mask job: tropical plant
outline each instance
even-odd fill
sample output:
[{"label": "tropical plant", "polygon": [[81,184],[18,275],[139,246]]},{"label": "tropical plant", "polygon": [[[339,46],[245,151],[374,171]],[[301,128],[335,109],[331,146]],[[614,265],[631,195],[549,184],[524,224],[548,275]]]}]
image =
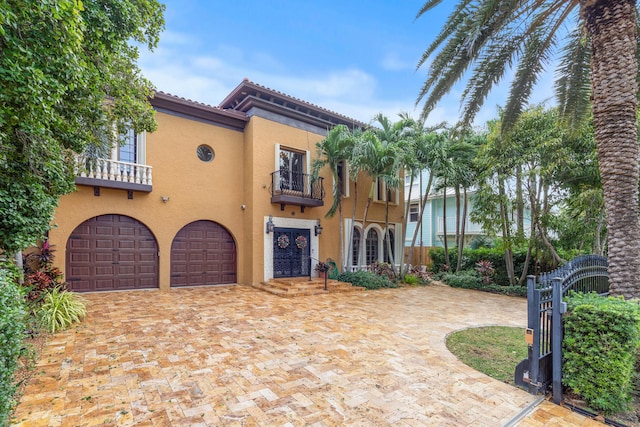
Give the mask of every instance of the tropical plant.
[{"label": "tropical plant", "polygon": [[330,266],[326,263],[322,261],[319,261],[316,265],[314,269],[316,272],[323,273],[327,272],[330,268]]},{"label": "tropical plant", "polygon": [[369,290],[384,288],[396,288],[397,286],[394,282],[390,281],[386,276],[381,276],[369,271],[358,271],[354,272],[344,272],[339,275],[337,279],[338,281],[343,282],[350,283],[355,286],[363,287]]},{"label": "tropical plant", "polygon": [[476,271],[482,276],[483,280],[483,284],[487,285],[491,283],[491,278],[495,271],[493,265],[490,261],[486,260],[481,260],[476,263]]},{"label": "tropical plant", "polygon": [[50,332],[54,333],[65,329],[75,322],[79,322],[86,316],[86,307],[85,300],[79,294],[58,288],[54,288],[43,295],[42,303],[37,312],[38,318],[44,328]]},{"label": "tropical plant", "polygon": [[[345,125],[337,125],[329,131],[325,139],[316,144],[317,152],[317,158],[314,160],[312,168],[314,176],[317,176],[322,168],[328,167],[333,179],[332,189],[333,201],[331,206],[324,217],[331,218],[338,212],[339,216],[340,251],[340,255],[339,259],[342,260],[342,266],[346,265],[345,258],[343,254],[344,242],[345,235],[344,231],[342,206],[343,192],[344,185],[349,185],[343,182],[346,177],[346,163],[351,157],[354,143],[354,139],[350,130]],[[339,172],[342,167],[342,176]]]},{"label": "tropical plant", "polygon": [[154,130],[156,125],[149,99],[153,92],[151,83],[142,77],[136,64],[138,57],[138,44],[153,49],[164,26],[162,14],[164,6],[155,0],[52,1],[30,0],[5,0],[0,3],[0,85],[0,235],[0,248],[10,254],[30,246],[48,230],[60,196],[74,190],[74,161],[72,153],[82,153],[86,147],[111,147],[117,143],[117,136],[130,126],[136,131]]},{"label": "tropical plant", "polygon": [[53,265],[55,245],[50,245],[48,240],[44,240],[37,246],[33,248],[27,253],[23,255],[23,262],[24,280],[22,284],[26,290],[26,300],[32,303],[40,303],[44,293],[55,288],[66,289],[66,284],[62,273],[59,268]]},{"label": "tropical plant", "polygon": [[[419,195],[420,199],[419,207],[418,218],[411,241],[410,248],[406,262],[404,263],[406,271],[412,263],[413,250],[416,246],[417,236],[424,218],[424,210],[429,197],[434,179],[434,171],[439,168],[440,157],[436,154],[445,138],[444,133],[439,131],[445,126],[444,124],[429,128],[424,126],[424,120],[419,120],[414,123],[414,129],[412,141],[413,145],[409,151],[414,154],[413,163],[405,162],[407,168],[411,176],[410,185],[410,190],[413,186],[415,176],[420,176],[421,180],[424,173],[428,174],[426,185],[423,194]],[[406,230],[408,219],[408,208],[405,217],[404,226]],[[406,199],[411,200],[411,195],[410,191]]]},{"label": "tropical plant", "polygon": [[0,363],[0,426],[7,426],[15,401],[14,396],[17,389],[15,374],[18,368],[19,357],[23,354],[23,342],[26,336],[27,322],[27,313],[26,304],[20,288],[16,281],[17,275],[15,271],[5,265],[0,265],[0,312],[0,359],[3,363]]},{"label": "tropical plant", "polygon": [[[470,76],[461,98],[462,110],[461,123],[470,124],[493,86],[499,83],[510,67],[515,67],[515,74],[503,114],[502,129],[507,132],[519,115],[546,65],[560,54],[556,92],[561,116],[572,129],[578,128],[584,121],[591,102],[606,214],[611,292],[629,297],[640,297],[640,265],[635,258],[640,249],[640,226],[638,215],[639,152],[636,123],[638,88],[638,8],[634,0],[601,0],[554,2],[540,0],[506,1],[480,0],[465,0],[458,2],[439,34],[422,55],[417,67],[430,63],[427,78],[419,93],[418,102],[423,102],[422,116],[428,115],[442,98],[462,77]],[[428,0],[418,12],[418,18],[440,4],[443,0]],[[563,30],[572,23],[575,28],[566,35]]]},{"label": "tropical plant", "polygon": [[407,160],[407,153],[410,153],[411,145],[413,141],[414,120],[405,115],[400,114],[400,120],[392,123],[387,117],[382,114],[378,114],[374,120],[381,126],[372,128],[372,131],[377,135],[381,142],[383,147],[389,148],[392,156],[395,156],[395,160],[391,165],[378,170],[377,165],[368,171],[378,171],[377,179],[383,181],[387,192],[384,196],[385,206],[385,228],[383,241],[386,246],[386,250],[393,273],[396,275],[395,266],[396,262],[391,244],[389,225],[389,206],[392,191],[397,191],[400,185],[400,173],[411,160]]}]

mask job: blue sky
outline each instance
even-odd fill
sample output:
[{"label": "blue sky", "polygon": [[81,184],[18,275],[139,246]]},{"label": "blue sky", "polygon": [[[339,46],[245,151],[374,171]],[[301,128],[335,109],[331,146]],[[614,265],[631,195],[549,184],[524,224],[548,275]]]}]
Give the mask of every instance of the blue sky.
[{"label": "blue sky", "polygon": [[[347,0],[339,1],[280,0],[258,1],[165,0],[166,29],[156,50],[152,52],[142,50],[139,64],[144,74],[159,90],[216,106],[243,78],[367,123],[380,111],[395,121],[399,112],[407,112],[417,117],[421,109],[415,107],[416,98],[426,75],[426,68],[416,70],[416,65],[425,49],[439,31],[454,2],[447,0],[435,10],[415,20],[416,14],[424,0],[374,1]],[[429,117],[429,124],[444,121],[455,123],[458,115],[462,85],[449,94]],[[496,115],[496,105],[503,104],[508,81],[489,98],[477,117],[476,124],[481,125]],[[538,102],[550,96],[548,81],[533,97]]]}]

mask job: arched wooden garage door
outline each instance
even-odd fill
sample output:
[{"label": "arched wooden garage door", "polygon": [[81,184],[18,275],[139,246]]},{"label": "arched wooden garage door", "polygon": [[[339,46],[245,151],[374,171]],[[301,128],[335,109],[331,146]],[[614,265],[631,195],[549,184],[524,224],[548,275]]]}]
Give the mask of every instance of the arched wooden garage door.
[{"label": "arched wooden garage door", "polygon": [[158,246],[155,238],[146,226],[133,218],[121,215],[101,215],[88,220],[76,228],[68,239],[66,247],[66,280],[72,290],[81,292],[90,291],[103,291],[158,288]]},{"label": "arched wooden garage door", "polygon": [[232,236],[225,228],[214,222],[201,220],[191,223],[182,228],[177,234],[172,243],[171,252],[171,286],[185,286],[210,285],[236,283],[237,279],[236,245]]}]

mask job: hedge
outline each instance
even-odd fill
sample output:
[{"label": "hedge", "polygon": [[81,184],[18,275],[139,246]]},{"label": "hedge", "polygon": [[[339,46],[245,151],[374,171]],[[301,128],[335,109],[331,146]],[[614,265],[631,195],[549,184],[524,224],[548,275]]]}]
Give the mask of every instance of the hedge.
[{"label": "hedge", "polygon": [[27,327],[27,310],[24,296],[15,280],[15,273],[0,265],[0,426],[8,425],[8,419],[15,404],[14,397],[17,390],[17,385],[15,381],[15,373],[18,368],[19,357],[21,356]]},{"label": "hedge", "polygon": [[339,275],[337,279],[338,281],[350,283],[355,286],[363,287],[369,290],[384,288],[396,288],[397,285],[384,276],[381,276],[369,271],[357,271],[355,272],[344,272]]},{"label": "hedge", "polygon": [[[478,249],[464,249],[461,270],[475,270],[477,261],[485,260],[490,261],[494,267],[495,271],[492,277],[495,284],[502,286],[508,286],[509,282],[504,255],[504,249],[486,248],[480,248]],[[428,251],[432,261],[431,272],[438,273],[442,271],[445,264],[445,255],[444,248],[432,248]],[[513,254],[515,275],[518,280],[523,271],[527,252],[526,250],[514,250]],[[454,270],[457,264],[458,253],[456,248],[451,248],[449,251],[451,266],[450,270]],[[533,270],[529,269],[530,275]]]},{"label": "hedge", "polygon": [[620,297],[600,297],[594,293],[586,294],[574,294],[567,297],[568,312],[564,319],[565,333],[563,341],[563,382],[576,393],[582,396],[590,407],[598,411],[608,414],[626,410],[630,401],[633,384],[634,369],[640,344],[640,305],[634,301],[626,301]]}]

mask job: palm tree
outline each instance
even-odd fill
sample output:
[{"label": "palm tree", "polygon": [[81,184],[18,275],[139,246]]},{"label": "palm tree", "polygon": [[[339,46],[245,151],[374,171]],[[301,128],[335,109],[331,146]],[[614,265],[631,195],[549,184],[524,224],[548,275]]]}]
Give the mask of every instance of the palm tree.
[{"label": "palm tree", "polygon": [[353,146],[353,139],[350,130],[344,125],[337,125],[329,131],[325,139],[316,144],[317,152],[317,157],[314,161],[312,166],[313,176],[317,177],[320,170],[324,167],[328,167],[330,171],[333,181],[332,189],[333,201],[332,205],[324,217],[331,218],[338,212],[340,221],[339,235],[340,241],[340,259],[342,263],[343,257],[344,237],[343,214],[342,209],[343,187],[344,183],[342,181],[346,175],[340,176],[339,169],[349,159]]},{"label": "palm tree", "polygon": [[393,191],[397,191],[400,185],[400,170],[404,168],[406,162],[408,161],[407,154],[411,152],[410,148],[413,136],[414,128],[414,120],[406,114],[400,114],[400,120],[396,122],[392,123],[387,117],[380,113],[374,119],[381,127],[371,129],[378,137],[381,142],[383,147],[387,148],[394,157],[393,162],[385,169],[378,171],[382,173],[377,178],[383,181],[387,193],[384,198],[385,202],[385,235],[383,239],[386,249],[391,261],[392,270],[396,275],[395,266],[395,262],[389,232],[389,212],[390,196]]},{"label": "palm tree", "polygon": [[[638,88],[638,9],[634,0],[579,0],[559,1],[529,0],[512,1],[478,0],[460,0],[444,25],[441,32],[424,53],[417,67],[422,66],[433,56],[426,80],[419,94],[418,102],[424,101],[422,115],[426,116],[452,87],[470,71],[470,77],[462,96],[462,124],[470,124],[490,91],[512,65],[516,71],[504,110],[503,128],[506,132],[517,118],[546,65],[560,55],[556,92],[561,113],[570,126],[578,125],[588,112],[587,104],[591,102],[609,235],[608,249],[611,292],[629,298],[640,297],[640,264],[636,259],[640,246],[640,225],[638,218],[639,147],[637,139],[636,116]],[[428,0],[418,12],[418,18],[439,4],[443,0]],[[564,35],[564,27],[575,23],[575,30]]]},{"label": "palm tree", "polygon": [[[422,227],[425,207],[429,197],[434,179],[434,171],[441,167],[440,162],[441,156],[437,155],[438,151],[444,142],[445,139],[444,132],[439,132],[446,124],[441,124],[434,127],[425,127],[424,120],[419,120],[414,123],[414,129],[412,141],[413,145],[411,150],[415,159],[415,163],[408,164],[412,178],[411,187],[413,186],[413,176],[419,176],[424,171],[428,171],[428,177],[424,193],[420,195],[420,199],[418,216],[418,220],[415,226],[410,247],[405,265],[407,271],[412,262],[412,256],[416,244],[418,232]],[[405,229],[406,229],[408,210],[405,216]],[[402,277],[407,273],[404,270]]]},{"label": "palm tree", "polygon": [[[397,124],[391,125],[388,119],[380,113],[375,119],[382,124],[384,130],[369,129],[362,134],[354,148],[352,160],[358,165],[359,169],[371,178],[371,185],[364,211],[363,220],[363,230],[366,229],[366,223],[369,209],[375,193],[378,182],[383,182],[385,187],[394,188],[399,187],[399,167],[401,163],[403,144],[399,144],[402,126]],[[365,236],[363,232],[360,239],[364,240]]]}]

